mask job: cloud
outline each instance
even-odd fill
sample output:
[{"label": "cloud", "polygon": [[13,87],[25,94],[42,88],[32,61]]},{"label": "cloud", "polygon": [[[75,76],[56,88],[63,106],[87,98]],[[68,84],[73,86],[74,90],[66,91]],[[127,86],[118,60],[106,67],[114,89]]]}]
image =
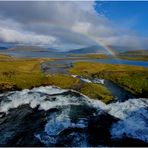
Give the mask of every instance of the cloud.
[{"label": "cloud", "polygon": [[56,38],[48,36],[36,34],[35,33],[25,32],[23,30],[23,32],[16,30],[5,28],[1,28],[0,26],[0,40],[1,42],[12,43],[21,44],[36,45],[52,45],[54,43],[55,39]]},{"label": "cloud", "polygon": [[128,30],[123,29],[118,26],[118,27],[107,18],[103,15],[96,12],[94,8],[96,2],[92,1],[85,2],[81,1],[69,1],[65,2],[59,1],[60,2],[54,1],[48,1],[40,2],[42,1],[30,2],[8,2],[0,1],[0,28],[1,32],[0,33],[0,41],[15,43],[44,45],[44,44],[50,47],[63,48],[72,48],[84,46],[88,46],[100,44],[100,42],[106,45],[113,45],[117,44],[126,45],[131,43],[129,42],[136,43],[133,45],[139,44],[139,38]]}]

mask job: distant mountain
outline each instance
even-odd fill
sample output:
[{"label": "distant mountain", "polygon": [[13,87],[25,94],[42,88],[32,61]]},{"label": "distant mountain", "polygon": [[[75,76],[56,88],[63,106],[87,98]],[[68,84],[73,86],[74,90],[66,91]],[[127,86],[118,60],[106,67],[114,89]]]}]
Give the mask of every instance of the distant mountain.
[{"label": "distant mountain", "polygon": [[21,51],[26,52],[24,51],[29,52],[31,51],[32,52],[51,52],[55,51],[52,49],[51,51],[50,49],[37,46],[17,46],[15,47],[7,49],[10,51]]},{"label": "distant mountain", "polygon": [[0,50],[7,50],[9,48],[5,47],[1,47],[0,45]]},{"label": "distant mountain", "polygon": [[67,53],[72,54],[83,54],[96,53],[105,53],[106,51],[103,47],[99,46],[93,46],[89,47],[78,49],[68,51]]},{"label": "distant mountain", "polygon": [[123,46],[113,45],[115,46],[108,46],[109,49],[115,53],[124,53],[125,52],[139,50],[134,48],[136,47]]},{"label": "distant mountain", "polygon": [[15,45],[4,43],[0,42],[0,50],[6,50],[13,47]]}]

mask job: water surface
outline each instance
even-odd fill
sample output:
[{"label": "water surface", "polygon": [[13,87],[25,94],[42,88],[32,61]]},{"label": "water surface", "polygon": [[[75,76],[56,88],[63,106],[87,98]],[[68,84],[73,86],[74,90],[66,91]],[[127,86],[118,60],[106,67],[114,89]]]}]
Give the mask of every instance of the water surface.
[{"label": "water surface", "polygon": [[139,61],[127,60],[111,58],[109,59],[85,59],[81,57],[77,57],[75,56],[76,58],[80,58],[78,59],[72,60],[68,60],[69,57],[73,58],[73,56],[68,54],[68,53],[61,52],[57,52],[39,51],[36,52],[32,51],[6,51],[4,52],[4,51],[0,53],[2,53],[17,57],[30,58],[34,57],[35,58],[43,57],[50,58],[63,58],[67,61],[62,60],[61,62],[72,63],[79,61],[97,62],[101,63],[114,64],[125,64],[130,65],[141,66],[148,67],[148,62],[146,61]]}]

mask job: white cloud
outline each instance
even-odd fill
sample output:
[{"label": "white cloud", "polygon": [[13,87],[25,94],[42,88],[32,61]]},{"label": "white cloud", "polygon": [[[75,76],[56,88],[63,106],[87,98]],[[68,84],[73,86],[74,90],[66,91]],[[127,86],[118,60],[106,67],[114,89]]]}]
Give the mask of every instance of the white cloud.
[{"label": "white cloud", "polygon": [[[41,2],[0,2],[0,30],[1,28],[0,37],[0,41],[29,44],[45,44],[49,46],[54,46],[58,47],[66,46],[70,47],[70,44],[72,47],[77,46],[90,46],[96,44],[102,43],[106,45],[114,45],[119,44],[123,46],[127,45],[134,46],[142,44],[140,39],[134,34],[128,30],[124,28],[123,29],[113,23],[104,16],[96,12],[94,8],[95,2],[93,1],[86,2],[80,1],[69,1],[65,2],[61,1],[60,2],[56,1],[52,2],[52,1]],[[144,40],[147,41],[147,39]]]},{"label": "white cloud", "polygon": [[24,44],[37,45],[52,45],[54,43],[55,39],[54,37],[47,36],[43,35],[39,35],[34,33],[23,32],[6,28],[1,28],[0,26],[0,41],[10,43]]}]

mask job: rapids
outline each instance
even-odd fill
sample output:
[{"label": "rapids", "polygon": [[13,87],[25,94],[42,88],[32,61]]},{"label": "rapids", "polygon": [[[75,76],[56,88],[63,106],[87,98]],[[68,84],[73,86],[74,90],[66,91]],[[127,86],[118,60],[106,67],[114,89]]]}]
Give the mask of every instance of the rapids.
[{"label": "rapids", "polygon": [[[69,146],[125,146],[126,143],[132,146],[136,146],[141,145],[147,146],[148,142],[148,99],[140,98],[129,99],[125,101],[121,102],[116,101],[107,105],[102,102],[98,100],[93,100],[82,94],[73,90],[69,90],[63,89],[53,86],[42,87],[34,88],[30,90],[26,89],[21,91],[16,91],[0,94],[0,146]],[[121,142],[124,141],[124,144]]]}]

